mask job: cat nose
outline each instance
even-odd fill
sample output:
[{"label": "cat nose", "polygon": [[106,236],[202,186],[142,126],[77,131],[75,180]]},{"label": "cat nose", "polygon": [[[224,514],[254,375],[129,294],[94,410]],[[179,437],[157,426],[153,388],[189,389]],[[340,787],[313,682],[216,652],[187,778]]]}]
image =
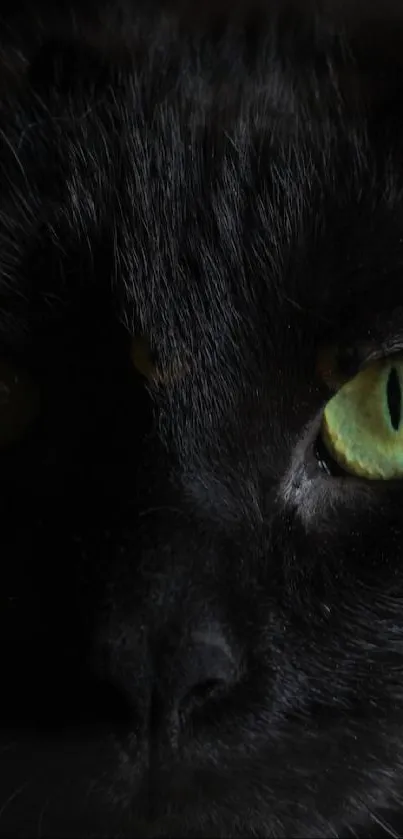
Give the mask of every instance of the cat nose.
[{"label": "cat nose", "polygon": [[168,663],[162,659],[160,673],[166,675],[159,679],[161,711],[166,720],[167,715],[171,718],[171,722],[177,724],[178,720],[186,719],[192,711],[203,708],[210,700],[224,695],[232,689],[239,677],[239,665],[236,655],[221,631],[215,627],[214,629],[193,632],[186,644],[180,646],[174,658]]}]

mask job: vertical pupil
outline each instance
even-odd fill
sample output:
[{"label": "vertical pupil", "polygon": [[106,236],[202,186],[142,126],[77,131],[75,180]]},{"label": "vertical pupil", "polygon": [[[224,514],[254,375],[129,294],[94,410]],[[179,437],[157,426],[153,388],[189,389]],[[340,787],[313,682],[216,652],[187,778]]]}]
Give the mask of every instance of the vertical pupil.
[{"label": "vertical pupil", "polygon": [[392,426],[394,430],[398,430],[401,418],[401,390],[399,377],[395,368],[392,368],[389,375],[387,385],[387,393],[388,407]]}]

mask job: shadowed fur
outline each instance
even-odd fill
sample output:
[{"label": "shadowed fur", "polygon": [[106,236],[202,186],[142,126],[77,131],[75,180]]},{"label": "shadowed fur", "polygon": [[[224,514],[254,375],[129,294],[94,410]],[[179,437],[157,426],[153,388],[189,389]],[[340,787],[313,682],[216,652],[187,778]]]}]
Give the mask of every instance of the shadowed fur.
[{"label": "shadowed fur", "polygon": [[[321,413],[331,393],[317,374],[318,353],[327,343],[361,353],[403,348],[403,181],[399,12],[394,6],[361,8],[271,3],[233,9],[147,4],[126,1],[119,4],[2,5],[0,84],[0,343],[2,354],[33,376],[41,395],[41,414],[26,438],[2,453],[1,604],[3,714],[0,753],[0,835],[221,836],[297,837],[398,835],[403,787],[403,532],[401,483],[376,484],[324,473],[314,449]],[[138,333],[148,338],[157,367],[182,372],[147,387],[130,363],[130,341]]]}]

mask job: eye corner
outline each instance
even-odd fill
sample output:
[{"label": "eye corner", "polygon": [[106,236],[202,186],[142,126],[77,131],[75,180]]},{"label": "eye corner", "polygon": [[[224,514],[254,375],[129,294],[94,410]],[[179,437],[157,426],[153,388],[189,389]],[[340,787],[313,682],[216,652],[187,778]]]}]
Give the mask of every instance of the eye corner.
[{"label": "eye corner", "polygon": [[321,472],[326,476],[330,478],[348,478],[352,477],[331,455],[323,439],[323,434],[322,423],[312,445],[314,457]]}]

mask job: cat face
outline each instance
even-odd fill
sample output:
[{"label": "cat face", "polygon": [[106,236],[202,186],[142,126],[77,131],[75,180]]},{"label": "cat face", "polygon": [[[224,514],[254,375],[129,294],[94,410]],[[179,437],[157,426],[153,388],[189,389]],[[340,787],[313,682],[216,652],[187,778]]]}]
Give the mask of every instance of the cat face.
[{"label": "cat face", "polygon": [[[374,464],[379,428],[369,432],[369,420],[393,403],[381,376],[360,403],[353,384],[362,370],[399,369],[403,337],[403,181],[398,103],[372,110],[342,97],[339,79],[353,71],[339,36],[322,24],[295,31],[281,19],[241,35],[234,29],[184,33],[170,18],[138,20],[127,8],[123,34],[112,14],[106,23],[77,19],[62,41],[44,27],[21,48],[23,22],[11,24],[3,47],[9,76],[0,111],[0,325],[3,391],[1,619],[3,700],[1,762],[0,835],[290,836],[379,835],[386,808],[399,810],[403,754],[402,482],[359,475],[352,465],[356,451]],[[325,409],[349,381],[347,418],[328,410],[327,438],[322,434]],[[132,339],[143,335],[151,349],[146,378],[139,370]],[[394,415],[400,411],[400,385],[395,382]],[[22,430],[10,444],[9,428]]]}]

